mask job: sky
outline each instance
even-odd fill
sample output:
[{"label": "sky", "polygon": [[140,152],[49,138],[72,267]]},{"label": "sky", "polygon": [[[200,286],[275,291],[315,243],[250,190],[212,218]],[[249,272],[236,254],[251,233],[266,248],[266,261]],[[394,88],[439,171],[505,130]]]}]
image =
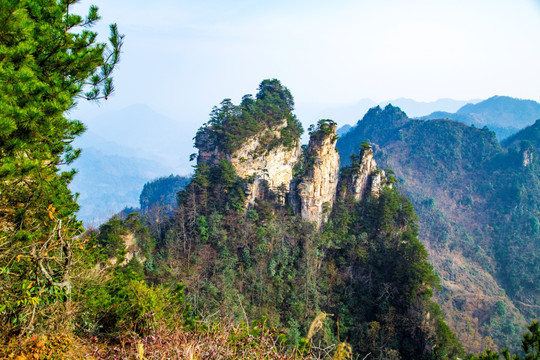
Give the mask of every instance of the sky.
[{"label": "sky", "polygon": [[290,89],[295,99],[297,114],[302,121],[326,107],[353,104],[365,98],[380,101],[403,97],[423,101],[433,101],[440,98],[466,99],[484,99],[498,94],[540,101],[540,0],[333,0],[275,0],[271,1],[255,0],[81,0],[76,12],[83,13],[92,4],[98,5],[103,20],[95,27],[104,42],[108,32],[107,25],[115,22],[125,37],[121,62],[115,73],[116,94],[98,106],[82,103],[73,114],[83,120],[135,104],[146,104],[156,111],[181,123],[190,140],[197,128],[206,121],[213,106],[228,97],[238,104],[243,94],[254,93],[262,79],[277,78]]}]

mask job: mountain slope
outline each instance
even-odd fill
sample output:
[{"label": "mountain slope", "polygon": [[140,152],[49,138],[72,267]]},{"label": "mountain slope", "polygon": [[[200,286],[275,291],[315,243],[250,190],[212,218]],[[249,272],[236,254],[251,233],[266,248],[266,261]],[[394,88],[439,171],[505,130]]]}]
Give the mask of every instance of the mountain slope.
[{"label": "mountain slope", "polygon": [[445,98],[434,101],[428,102],[416,101],[412,99],[404,98],[400,98],[382,102],[377,105],[384,107],[389,104],[391,104],[404,110],[408,114],[413,117],[428,114],[437,111],[453,112],[468,104],[475,104],[480,100],[467,100],[469,101]]},{"label": "mountain slope", "polygon": [[531,143],[536,149],[540,149],[540,120],[537,120],[534,124],[528,127],[523,129],[514,135],[506,139],[502,143],[502,145],[507,148],[519,148],[522,141],[527,141]]},{"label": "mountain slope", "polygon": [[458,114],[471,114],[479,125],[493,125],[501,127],[511,127],[522,128],[531,124],[536,120],[540,118],[540,104],[531,100],[518,99],[506,96],[495,96],[476,104],[468,104],[464,106],[457,111]]},{"label": "mountain slope", "polygon": [[348,156],[356,152],[362,141],[370,141],[376,150],[375,156],[381,166],[393,169],[402,187],[415,206],[420,219],[420,237],[430,252],[430,259],[442,279],[443,289],[438,295],[439,301],[452,327],[469,350],[480,351],[493,340],[500,346],[509,346],[517,340],[520,330],[521,316],[531,319],[538,316],[539,273],[534,249],[540,247],[536,225],[540,201],[539,174],[534,166],[523,166],[523,149],[508,153],[499,145],[492,132],[449,120],[436,120],[426,121],[409,119],[399,108],[388,106],[384,109],[372,108],[355,127],[337,141],[344,165],[349,163]]},{"label": "mountain slope", "polygon": [[399,107],[412,116],[420,116],[431,113],[436,111],[455,112],[461,107],[469,103],[475,103],[480,100],[469,100],[469,101],[449,99],[440,99],[430,102],[424,102],[406,98],[397,98],[399,99],[387,100],[378,103],[370,99],[362,99],[353,104],[330,107],[317,112],[317,119],[326,118],[332,119],[342,125],[349,124],[354,124],[359,118],[359,114],[364,114],[371,108],[377,105],[383,107],[389,104],[392,104]]}]

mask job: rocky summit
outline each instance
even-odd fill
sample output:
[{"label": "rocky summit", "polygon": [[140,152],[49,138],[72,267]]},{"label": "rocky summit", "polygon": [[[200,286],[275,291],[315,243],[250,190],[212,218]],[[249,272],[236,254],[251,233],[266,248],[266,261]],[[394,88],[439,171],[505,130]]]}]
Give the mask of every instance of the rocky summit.
[{"label": "rocky summit", "polygon": [[[287,120],[283,119],[278,125],[270,129],[266,128],[246,139],[241,146],[229,152],[221,148],[217,139],[213,134],[215,130],[210,126],[201,129],[197,135],[195,144],[199,151],[197,159],[198,164],[205,163],[210,166],[218,166],[221,161],[225,160],[231,163],[237,175],[246,181],[246,208],[253,207],[257,199],[261,200],[270,197],[277,198],[280,202],[289,204],[295,214],[300,214],[303,219],[315,223],[318,228],[326,221],[340,188],[340,196],[352,195],[357,201],[365,200],[369,194],[378,194],[383,184],[388,183],[385,171],[378,169],[370,145],[361,150],[358,166],[353,166],[351,172],[340,177],[340,158],[336,146],[337,141],[336,124],[330,120],[322,120],[311,129],[309,144],[302,149],[299,138],[295,138],[293,146],[286,146],[278,142],[281,138],[281,130],[287,127]],[[272,137],[274,146],[266,146],[268,137]]]}]

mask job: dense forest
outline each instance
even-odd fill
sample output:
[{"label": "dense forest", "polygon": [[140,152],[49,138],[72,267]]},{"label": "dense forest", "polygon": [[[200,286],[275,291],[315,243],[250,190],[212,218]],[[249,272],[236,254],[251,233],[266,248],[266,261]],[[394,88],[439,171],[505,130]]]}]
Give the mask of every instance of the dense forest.
[{"label": "dense forest", "polygon": [[252,95],[244,95],[240,105],[236,106],[228,99],[223,100],[220,107],[214,107],[211,113],[209,121],[199,131],[197,135],[198,141],[207,141],[209,137],[221,150],[230,152],[237,150],[246,139],[265,132],[263,144],[266,150],[271,149],[277,145],[277,138],[271,134],[271,129],[285,122],[285,126],[280,128],[280,138],[282,143],[287,146],[293,146],[295,141],[303,131],[302,125],[292,112],[294,105],[293,97],[288,89],[283,89],[277,79],[263,81],[260,85],[255,99]]}]

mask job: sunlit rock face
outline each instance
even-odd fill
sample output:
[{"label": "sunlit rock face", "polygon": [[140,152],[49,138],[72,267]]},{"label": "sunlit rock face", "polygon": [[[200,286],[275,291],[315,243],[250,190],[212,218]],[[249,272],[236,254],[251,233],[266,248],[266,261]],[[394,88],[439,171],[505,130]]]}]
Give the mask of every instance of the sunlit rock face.
[{"label": "sunlit rock face", "polygon": [[286,193],[288,193],[290,184],[293,178],[293,167],[298,162],[301,151],[299,139],[292,147],[287,147],[281,144],[270,148],[263,146],[263,138],[269,136],[275,139],[278,144],[281,137],[281,130],[288,125],[285,119],[280,125],[245,140],[245,144],[237,150],[231,153],[226,153],[220,150],[212,141],[208,133],[202,132],[196,137],[196,146],[199,150],[198,162],[206,162],[213,165],[217,165],[223,159],[230,161],[239,177],[248,180],[246,192],[247,200],[246,206],[250,208],[254,203],[256,198],[262,199],[268,191],[273,192],[281,203],[284,203]]},{"label": "sunlit rock face", "polygon": [[[293,178],[293,167],[298,162],[301,151],[299,140],[294,146],[290,148],[280,145],[269,150],[261,150],[260,143],[260,137],[255,137],[247,141],[245,146],[233,153],[230,160],[238,175],[245,179],[250,179],[246,193],[248,206],[253,205],[256,198],[260,198],[264,196],[265,191],[269,190],[276,194],[279,201],[283,203],[290,184]],[[279,128],[274,130],[274,135],[279,138]]]},{"label": "sunlit rock face", "polygon": [[534,162],[534,154],[530,149],[526,149],[528,150],[523,151],[523,158],[522,163],[524,167],[526,167],[530,165]]},{"label": "sunlit rock face", "polygon": [[329,125],[325,132],[320,131],[311,135],[307,151],[308,160],[307,171],[297,185],[297,192],[299,199],[300,213],[303,219],[316,223],[319,226],[326,221],[335,200],[336,196],[339,174],[340,157],[335,147],[337,140],[336,129],[335,125]]},{"label": "sunlit rock face", "polygon": [[[125,253],[123,256],[123,260],[118,265],[125,266],[134,258],[140,262],[138,263],[144,264],[147,259],[142,250],[139,246],[137,236],[134,232],[129,231],[125,234],[120,236],[124,243]],[[109,259],[110,264],[114,265],[118,264],[119,258],[118,256],[114,256]]]},{"label": "sunlit rock face", "polygon": [[[345,175],[340,180],[340,159],[336,146],[337,139],[335,122],[328,120],[322,120],[316,129],[311,132],[309,144],[303,154],[299,139],[289,147],[280,144],[281,130],[288,124],[285,120],[277,126],[266,130],[247,139],[241,147],[230,153],[220,150],[213,140],[211,131],[204,130],[197,133],[196,146],[199,150],[198,162],[205,162],[212,166],[218,165],[220,161],[226,160],[231,163],[238,176],[246,180],[246,208],[254,207],[256,199],[266,199],[270,197],[282,204],[288,203],[294,212],[300,215],[305,220],[312,222],[318,227],[327,221],[338,193],[341,198],[351,197],[360,202],[372,194],[377,196],[387,181],[385,172],[377,168],[372,148],[367,146],[361,150],[360,155]],[[295,178],[293,170],[297,164],[304,166],[304,171]],[[268,139],[274,139],[274,146],[268,146]]]}]

